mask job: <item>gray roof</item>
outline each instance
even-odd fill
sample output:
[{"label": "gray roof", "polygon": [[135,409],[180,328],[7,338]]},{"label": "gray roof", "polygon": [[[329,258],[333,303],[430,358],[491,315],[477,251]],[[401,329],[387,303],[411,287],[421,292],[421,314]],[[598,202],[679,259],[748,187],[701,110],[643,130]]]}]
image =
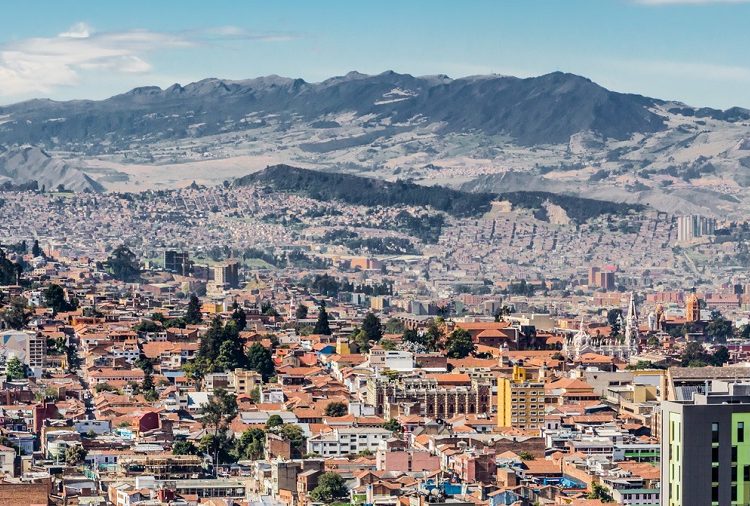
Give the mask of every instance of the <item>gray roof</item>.
[{"label": "gray roof", "polygon": [[693,379],[697,380],[704,379],[722,379],[745,378],[750,378],[750,367],[718,367],[710,366],[708,367],[670,367],[669,372],[673,380],[682,379]]}]

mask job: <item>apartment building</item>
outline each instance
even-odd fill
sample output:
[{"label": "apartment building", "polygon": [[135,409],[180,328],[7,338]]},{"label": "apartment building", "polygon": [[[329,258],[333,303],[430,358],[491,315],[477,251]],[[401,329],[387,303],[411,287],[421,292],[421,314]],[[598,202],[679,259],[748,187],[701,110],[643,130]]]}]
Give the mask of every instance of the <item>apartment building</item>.
[{"label": "apartment building", "polygon": [[525,368],[515,364],[511,378],[498,378],[497,417],[497,426],[502,427],[512,427],[522,429],[537,429],[544,427],[545,415],[545,396],[544,383],[537,381],[528,381]]}]

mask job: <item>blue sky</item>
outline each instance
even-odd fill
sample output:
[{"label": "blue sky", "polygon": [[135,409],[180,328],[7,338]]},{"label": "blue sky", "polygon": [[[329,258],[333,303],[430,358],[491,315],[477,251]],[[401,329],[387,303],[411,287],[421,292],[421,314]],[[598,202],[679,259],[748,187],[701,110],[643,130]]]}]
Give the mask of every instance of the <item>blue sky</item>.
[{"label": "blue sky", "polygon": [[208,77],[237,79],[274,74],[317,81],[352,70],[375,74],[389,69],[416,75],[443,73],[454,77],[482,73],[510,74],[525,77],[560,70],[584,75],[609,88],[687,102],[692,105],[722,107],[737,105],[750,107],[750,0],[473,0],[224,1],[218,0],[146,1],[35,1],[3,3],[0,19],[0,104],[38,97],[69,98],[103,98],[140,85],[186,83]]}]

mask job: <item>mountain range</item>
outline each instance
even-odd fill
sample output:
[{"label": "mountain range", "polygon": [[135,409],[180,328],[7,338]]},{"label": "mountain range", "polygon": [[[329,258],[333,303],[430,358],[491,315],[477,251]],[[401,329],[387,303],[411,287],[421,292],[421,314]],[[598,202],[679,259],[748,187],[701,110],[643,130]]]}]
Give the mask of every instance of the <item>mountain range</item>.
[{"label": "mountain range", "polygon": [[422,184],[441,184],[470,191],[493,192],[528,190],[576,195],[610,201],[648,204],[668,212],[698,212],[707,214],[742,215],[750,206],[744,190],[750,183],[750,111],[737,107],[725,110],[689,106],[682,103],[610,91],[583,77],[559,72],[528,78],[492,75],[452,79],[443,75],[417,77],[388,71],[374,76],[353,72],[317,83],[275,76],[237,81],[211,79],[165,88],[143,87],[100,101],[82,100],[68,101],[36,100],[0,107],[0,143],[10,153],[31,146],[61,162],[67,171],[34,162],[37,172],[4,170],[0,175],[14,181],[51,172],[48,180],[54,187],[56,174],[75,174],[80,183],[62,182],[67,187],[92,191],[175,187],[197,181],[216,184],[279,162],[319,170],[354,173],[382,179],[406,179]]}]

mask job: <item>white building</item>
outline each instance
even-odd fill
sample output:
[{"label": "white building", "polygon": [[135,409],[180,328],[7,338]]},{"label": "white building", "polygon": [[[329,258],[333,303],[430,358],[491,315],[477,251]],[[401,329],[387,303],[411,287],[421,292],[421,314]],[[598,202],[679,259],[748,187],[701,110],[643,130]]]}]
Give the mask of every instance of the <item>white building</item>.
[{"label": "white building", "polygon": [[323,457],[338,456],[357,454],[363,451],[368,450],[374,453],[378,448],[380,442],[386,440],[392,436],[391,431],[378,427],[353,427],[349,428],[337,428],[330,432],[320,434],[313,436],[307,440],[307,452],[317,454]]},{"label": "white building", "polygon": [[378,346],[374,346],[369,353],[369,364],[372,369],[376,370],[411,371],[414,369],[414,354],[408,351],[386,350]]},{"label": "white building", "polygon": [[12,356],[17,358],[31,369],[35,377],[40,377],[45,364],[46,352],[46,338],[42,336],[38,336],[33,332],[10,330],[0,331],[0,360],[2,363],[2,371],[5,372],[5,364]]}]

